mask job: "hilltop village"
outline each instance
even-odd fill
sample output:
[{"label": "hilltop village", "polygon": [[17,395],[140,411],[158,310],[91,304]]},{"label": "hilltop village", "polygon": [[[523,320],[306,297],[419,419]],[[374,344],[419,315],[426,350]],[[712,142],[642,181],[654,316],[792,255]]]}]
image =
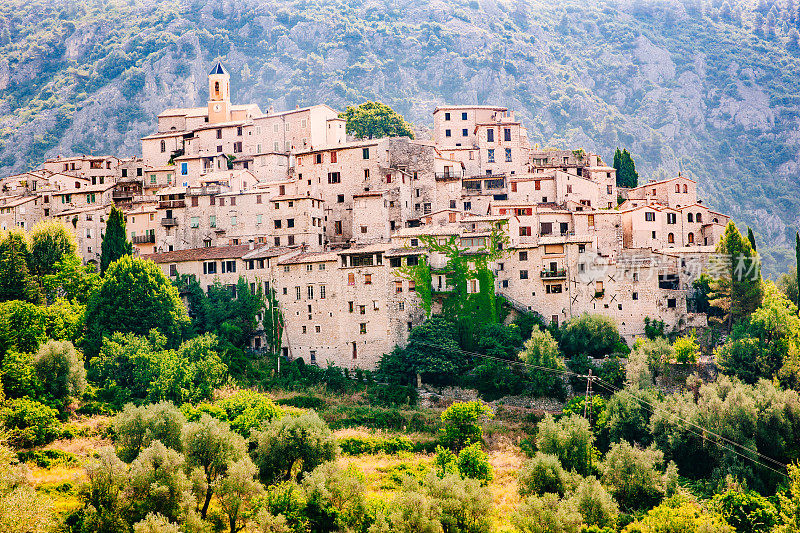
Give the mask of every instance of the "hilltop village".
[{"label": "hilltop village", "polygon": [[[612,316],[626,341],[644,334],[646,316],[663,320],[671,330],[705,326],[706,316],[693,311],[688,294],[693,280],[705,268],[729,218],[706,207],[697,197],[696,182],[681,176],[628,189],[617,188],[615,171],[598,155],[578,150],[539,150],[531,147],[524,125],[505,106],[437,106],[430,141],[402,137],[356,140],[349,137],[339,112],[324,104],[284,111],[231,103],[229,75],[220,63],[209,73],[209,99],[207,107],[168,109],[160,114],[155,132],[142,139],[142,157],[86,156],[60,157],[46,161],[39,169],[0,179],[0,229],[27,228],[48,217],[74,229],[84,261],[98,264],[105,222],[113,205],[125,212],[128,235],[138,255],[156,262],[171,279],[191,275],[205,288],[216,282],[234,286],[240,277],[274,295],[285,325],[281,350],[286,357],[347,368],[373,369],[383,354],[405,343],[410,330],[428,316],[408,268],[423,262],[431,266],[431,292],[434,309],[448,290],[445,254],[427,247],[425,242],[456,243],[465,255],[491,254],[494,291],[518,311],[536,311],[549,323],[561,323],[587,311]],[[262,331],[251,339],[253,350],[266,347]],[[467,292],[480,292],[480,279],[470,279]],[[495,251],[490,250],[498,232],[503,235]]]}]

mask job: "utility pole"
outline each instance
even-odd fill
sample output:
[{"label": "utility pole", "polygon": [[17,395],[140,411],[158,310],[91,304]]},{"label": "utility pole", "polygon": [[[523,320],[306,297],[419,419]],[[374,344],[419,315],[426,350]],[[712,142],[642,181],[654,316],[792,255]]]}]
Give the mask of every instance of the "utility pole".
[{"label": "utility pole", "polygon": [[584,405],[584,417],[587,418],[591,426],[591,415],[592,410],[590,406],[592,390],[591,386],[593,377],[592,374],[592,369],[590,369],[587,378],[587,384]]}]

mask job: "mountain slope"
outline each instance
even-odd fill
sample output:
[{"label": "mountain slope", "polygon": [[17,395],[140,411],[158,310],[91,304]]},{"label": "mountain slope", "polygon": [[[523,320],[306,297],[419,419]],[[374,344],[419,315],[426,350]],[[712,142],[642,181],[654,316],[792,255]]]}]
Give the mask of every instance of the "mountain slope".
[{"label": "mountain slope", "polygon": [[707,203],[754,227],[770,274],[793,262],[793,233],[800,224],[800,158],[797,129],[800,112],[800,57],[795,26],[799,24],[795,0],[760,0],[757,7],[738,1],[510,1],[479,0],[441,2],[352,0],[236,2],[186,1],[91,1],[82,7],[68,3],[12,1],[0,8],[0,174],[31,167],[49,156],[79,152],[138,154],[140,136],[152,132],[157,113],[167,106],[203,105],[206,97],[206,70],[213,59],[222,58],[231,72],[233,100],[284,109],[322,101],[339,108],[371,98],[385,101],[418,125],[430,125],[432,109],[439,103],[490,103],[510,106],[526,122],[532,142],[545,146],[580,147],[610,156],[617,145],[630,148],[643,180],[682,173],[697,178]]}]

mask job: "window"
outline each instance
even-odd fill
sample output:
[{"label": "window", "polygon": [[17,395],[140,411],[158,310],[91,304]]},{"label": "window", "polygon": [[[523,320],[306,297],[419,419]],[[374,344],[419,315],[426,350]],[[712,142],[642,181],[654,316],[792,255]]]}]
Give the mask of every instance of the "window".
[{"label": "window", "polygon": [[471,209],[471,202],[464,202],[464,208],[462,208],[466,211],[470,211]]},{"label": "window", "polygon": [[540,234],[543,235],[548,235],[552,234],[553,230],[552,229],[552,223],[550,222],[542,222],[540,225]]},{"label": "window", "polygon": [[322,299],[326,299],[326,286],[324,285],[320,285],[319,288],[319,298]]},{"label": "window", "polygon": [[562,293],[562,285],[560,284],[549,284],[545,286],[546,292],[548,294],[555,294]]},{"label": "window", "polygon": [[314,286],[312,285],[308,285],[307,288],[307,298],[313,300],[314,298]]},{"label": "window", "polygon": [[528,252],[526,251],[522,251],[524,252],[519,252],[519,260],[522,261],[527,261],[528,257]]},{"label": "window", "polygon": [[519,229],[519,235],[522,236],[531,236],[532,234],[532,230],[530,226],[521,226]]},{"label": "window", "polygon": [[199,218],[198,216],[194,216],[190,218],[190,227],[193,228],[199,228]]},{"label": "window", "polygon": [[222,145],[217,145],[216,149],[217,153],[222,153],[223,149]]},{"label": "window", "polygon": [[221,129],[217,129],[216,132],[216,138],[218,139],[222,139],[222,131]]},{"label": "window", "polygon": [[464,128],[463,130],[462,128],[462,135],[463,137],[467,137],[468,135],[468,129]]},{"label": "window", "polygon": [[181,175],[185,176],[188,175],[188,163],[186,162],[182,162],[181,165]]},{"label": "window", "polygon": [[342,235],[342,222],[340,221],[335,221],[334,224],[334,231],[336,235]]},{"label": "window", "polygon": [[411,247],[417,247],[419,246],[419,242],[418,239],[414,238],[410,240]]},{"label": "window", "polygon": [[461,117],[462,120],[467,120],[467,112],[462,112]]},{"label": "window", "polygon": [[668,243],[673,244],[675,241],[674,235],[673,233],[669,233],[668,236]]},{"label": "window", "polygon": [[293,218],[289,218],[288,220],[287,218],[287,228],[293,228],[294,226],[294,220]]},{"label": "window", "polygon": [[613,186],[611,185],[607,185],[607,194],[611,195],[613,192]]},{"label": "window", "polygon": [[451,129],[446,129],[445,132],[445,137],[451,137]]},{"label": "window", "polygon": [[278,219],[277,218],[274,222],[274,225],[275,229],[281,229],[282,227],[282,220]]},{"label": "window", "polygon": [[676,213],[668,213],[667,212],[666,217],[667,224],[676,224],[677,220],[677,218]]},{"label": "window", "polygon": [[231,226],[236,226],[238,223],[237,216],[233,215],[235,216],[231,216],[230,222]]},{"label": "window", "polygon": [[214,215],[210,215],[209,218],[209,224],[211,228],[216,228],[216,216]]},{"label": "window", "polygon": [[366,314],[366,306],[364,305],[359,305],[359,314],[364,315]]},{"label": "window", "polygon": [[494,130],[492,129],[488,129],[487,132],[487,142],[494,142]]},{"label": "window", "polygon": [[[367,332],[367,324],[365,323],[360,323],[360,325],[359,330],[360,334],[366,334]],[[355,357],[355,349],[354,350],[354,359]],[[355,347],[355,343],[354,346]]]},{"label": "window", "polygon": [[258,214],[256,217],[256,224],[259,225],[262,223],[262,214]]},{"label": "window", "polygon": [[217,271],[216,266],[216,262],[212,261],[213,262],[204,262],[203,265],[203,273],[206,274],[216,274]]},{"label": "window", "polygon": [[495,161],[495,150],[493,149],[488,149],[487,152],[487,162],[490,163],[494,163]]},{"label": "window", "polygon": [[341,182],[340,172],[329,172],[328,175],[328,183],[331,184],[337,184]]},{"label": "window", "polygon": [[511,129],[509,128],[505,128],[504,131],[504,141],[511,141]]},{"label": "window", "polygon": [[689,223],[690,222],[694,222],[693,213],[688,213],[687,218]]},{"label": "window", "polygon": [[653,212],[645,212],[645,221],[655,221],[655,213]]},{"label": "window", "polygon": [[365,274],[364,277],[364,284],[367,285],[372,285],[371,274]]},{"label": "window", "polygon": [[354,286],[355,284],[355,274],[353,273],[348,273],[348,285],[350,286]]},{"label": "window", "polygon": [[522,280],[528,279],[528,270],[520,270],[520,279],[524,279]]},{"label": "window", "polygon": [[695,240],[694,235],[693,233],[689,233],[687,237],[687,240],[688,244],[694,244]]},{"label": "window", "polygon": [[697,213],[695,219],[697,223],[701,223],[702,221],[702,215],[701,213]]},{"label": "window", "polygon": [[507,162],[511,162],[512,160],[512,152],[511,148],[505,148],[505,161]]},{"label": "window", "polygon": [[671,298],[667,299],[667,307],[670,308],[676,308],[676,306],[677,302],[675,298]]},{"label": "window", "polygon": [[348,304],[348,308],[350,313],[353,313],[354,311],[354,303],[353,301],[349,301]]},{"label": "window", "polygon": [[[365,160],[370,158],[370,151],[368,147],[366,147],[362,149],[362,159],[366,159]],[[368,171],[364,171],[367,172],[364,177],[368,177]]]},{"label": "window", "polygon": [[398,293],[402,293],[403,291],[403,286],[402,281],[396,281],[394,282],[395,286],[395,292]]},{"label": "window", "polygon": [[222,261],[222,273],[235,273],[236,271],[236,264],[235,260],[229,260],[227,261]]},{"label": "window", "polygon": [[632,300],[638,300],[638,292],[632,292]]},{"label": "window", "polygon": [[360,226],[360,231],[362,234],[366,234],[368,229],[367,226]]},{"label": "window", "polygon": [[449,112],[445,112],[444,116],[444,120],[446,121],[450,121],[451,114]]}]

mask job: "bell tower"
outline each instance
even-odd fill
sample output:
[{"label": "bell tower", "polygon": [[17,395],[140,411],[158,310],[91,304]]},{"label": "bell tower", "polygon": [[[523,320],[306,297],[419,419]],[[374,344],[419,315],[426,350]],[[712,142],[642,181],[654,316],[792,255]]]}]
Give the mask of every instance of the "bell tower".
[{"label": "bell tower", "polygon": [[218,61],[209,74],[209,90],[208,111],[209,123],[216,123],[227,122],[231,120],[230,103],[230,76],[222,64]]}]

